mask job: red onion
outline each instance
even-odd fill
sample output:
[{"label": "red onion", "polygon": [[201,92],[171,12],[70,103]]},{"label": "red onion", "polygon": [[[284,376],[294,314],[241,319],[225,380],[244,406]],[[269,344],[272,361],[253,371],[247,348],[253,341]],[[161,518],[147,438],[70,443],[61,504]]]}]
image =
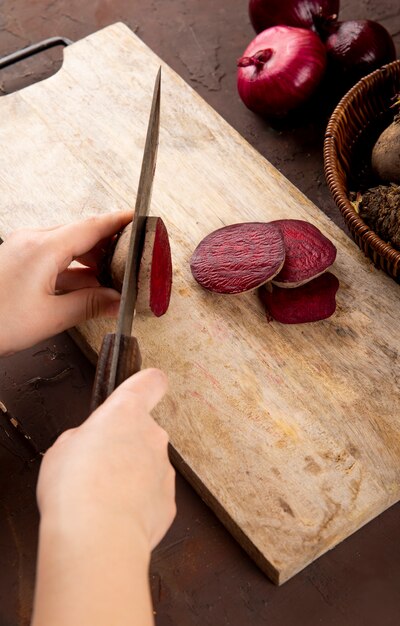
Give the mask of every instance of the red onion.
[{"label": "red onion", "polygon": [[354,82],[360,78],[396,58],[395,46],[389,33],[381,24],[370,20],[352,20],[329,25],[328,28],[329,35],[326,40],[326,47],[329,62],[332,68],[347,76]]},{"label": "red onion", "polygon": [[250,0],[249,5],[249,13],[252,24],[256,32],[260,32],[265,29],[277,25],[286,25],[307,28],[314,28],[318,31],[318,23],[336,19],[339,12],[339,0]]},{"label": "red onion", "polygon": [[326,57],[324,45],[316,34],[310,30],[284,26],[276,26],[262,32],[251,42],[238,62],[238,74],[237,81],[239,94],[245,105],[254,112],[266,116],[283,116],[303,103],[312,95],[322,78],[326,64]]}]

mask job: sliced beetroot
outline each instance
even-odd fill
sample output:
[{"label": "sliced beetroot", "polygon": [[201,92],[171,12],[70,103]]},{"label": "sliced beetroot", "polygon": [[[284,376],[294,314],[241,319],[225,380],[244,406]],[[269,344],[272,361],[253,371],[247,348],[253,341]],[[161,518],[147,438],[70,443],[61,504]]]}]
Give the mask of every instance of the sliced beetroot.
[{"label": "sliced beetroot", "polygon": [[281,229],[284,239],[286,254],[284,266],[280,272],[273,280],[274,284],[283,287],[297,287],[317,277],[333,264],[336,257],[336,249],[332,242],[315,226],[303,220],[283,219],[270,222]]},{"label": "sliced beetroot", "polygon": [[266,309],[267,314],[277,321],[284,324],[295,324],[320,321],[329,317],[336,311],[336,293],[339,287],[339,282],[336,276],[327,272],[301,286],[292,289],[282,288],[273,284],[262,286],[259,291],[260,297]]},{"label": "sliced beetroot", "polygon": [[[136,305],[136,309],[139,314],[153,314],[158,317],[163,315],[168,310],[172,285],[172,261],[168,233],[162,218],[150,216],[146,220],[145,236],[138,277],[138,291]],[[111,275],[114,287],[121,292],[130,238],[131,224],[129,224],[122,233],[117,243],[111,263]]]},{"label": "sliced beetroot", "polygon": [[158,217],[148,217],[146,221],[146,231],[138,278],[138,293],[136,305],[137,312],[145,314],[151,312],[156,316],[159,317],[165,314],[168,308],[170,300],[172,284],[172,261],[168,233],[165,225],[162,219]]},{"label": "sliced beetroot", "polygon": [[191,258],[190,264],[193,277],[201,286],[210,291],[223,294],[238,294],[258,287],[278,274],[283,266],[285,255],[285,248],[282,232],[278,226],[270,223],[250,222],[230,225],[219,229],[206,236],[196,248]]}]

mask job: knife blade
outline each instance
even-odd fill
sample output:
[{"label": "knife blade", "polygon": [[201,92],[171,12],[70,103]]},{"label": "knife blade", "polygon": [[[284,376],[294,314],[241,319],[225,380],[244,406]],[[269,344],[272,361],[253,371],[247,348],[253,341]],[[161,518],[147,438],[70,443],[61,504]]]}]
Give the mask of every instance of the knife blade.
[{"label": "knife blade", "polygon": [[132,222],[131,233],[121,294],[120,310],[117,320],[116,332],[105,336],[99,356],[91,405],[92,411],[113,392],[116,386],[126,378],[140,369],[140,353],[136,339],[131,335],[137,296],[137,283],[145,232],[146,222],[150,204],[158,149],[160,116],[161,80],[161,66],[155,80],[151,107],[136,199],[134,216]]}]

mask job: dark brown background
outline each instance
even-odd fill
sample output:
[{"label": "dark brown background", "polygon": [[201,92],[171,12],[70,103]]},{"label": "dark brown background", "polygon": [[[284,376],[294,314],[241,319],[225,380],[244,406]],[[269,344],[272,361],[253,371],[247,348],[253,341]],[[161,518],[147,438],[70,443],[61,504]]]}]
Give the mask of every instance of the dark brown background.
[{"label": "dark brown background", "polygon": [[[254,625],[290,626],[296,624],[335,626],[395,626],[400,620],[400,505],[393,507],[280,588],[274,587],[248,558],[182,478],[177,479],[178,516],[172,528],[153,556],[151,577],[157,624],[161,626]],[[84,3],[80,0],[3,0],[0,4],[0,54],[4,54],[49,36],[60,35],[76,40],[115,21],[124,21],[253,145],[338,224],[344,226],[327,190],[323,175],[322,144],[325,118],[305,115],[274,128],[247,111],[238,98],[235,83],[235,61],[253,36],[247,13],[247,0],[92,0]],[[67,335],[63,334],[19,355],[0,360],[0,399],[19,420],[41,448],[46,449],[65,428],[78,424],[87,416],[93,370]],[[30,461],[31,455],[0,414],[0,592],[0,626],[24,626],[29,623],[33,591],[38,519],[34,497],[39,461]],[[60,65],[63,52],[58,49],[0,72],[0,91],[7,93],[54,73]],[[400,37],[400,9],[398,0],[347,0],[342,3],[341,18],[377,18],[393,34],[399,53]]]}]

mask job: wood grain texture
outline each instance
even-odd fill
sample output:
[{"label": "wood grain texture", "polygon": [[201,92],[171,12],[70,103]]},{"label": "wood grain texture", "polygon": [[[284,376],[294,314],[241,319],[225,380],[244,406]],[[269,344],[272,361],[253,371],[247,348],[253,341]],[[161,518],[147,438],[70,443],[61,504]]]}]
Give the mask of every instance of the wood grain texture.
[{"label": "wood grain texture", "polygon": [[[169,433],[176,463],[265,572],[277,583],[283,582],[400,498],[399,333],[398,309],[399,286],[373,267],[349,238],[266,161],[167,66],[163,64],[160,142],[151,213],[163,217],[170,235],[174,267],[174,283],[170,309],[163,318],[136,318],[135,327],[145,365],[162,367],[170,376],[170,392],[154,415]],[[86,215],[134,206],[153,83],[160,61],[125,25],[115,24],[67,48],[63,68],[52,78],[0,100],[2,123],[0,129],[0,235],[5,237],[17,227],[48,225],[78,219]],[[338,256],[332,270],[340,279],[337,314],[322,323],[294,326],[267,323],[255,293],[229,297],[206,293],[191,279],[189,257],[201,238],[218,227],[235,222],[271,220],[282,218],[307,219],[321,229],[338,247]],[[105,320],[90,322],[78,330],[92,352],[98,352],[104,332],[113,332],[114,324]]]}]

